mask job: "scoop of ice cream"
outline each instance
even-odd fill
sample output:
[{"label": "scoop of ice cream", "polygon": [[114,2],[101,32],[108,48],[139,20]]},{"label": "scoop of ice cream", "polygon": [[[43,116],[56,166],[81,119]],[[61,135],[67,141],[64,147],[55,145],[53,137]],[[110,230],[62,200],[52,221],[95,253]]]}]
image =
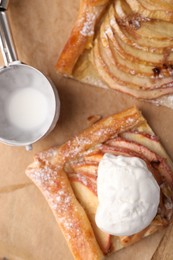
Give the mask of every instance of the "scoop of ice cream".
[{"label": "scoop of ice cream", "polygon": [[149,225],[155,216],[156,216],[160,199],[160,188],[152,174],[148,169],[146,164],[141,158],[133,157],[115,156],[111,154],[105,154],[99,164],[98,171],[97,187],[98,195],[98,200],[99,202],[96,214],[96,223],[99,228],[105,232],[113,235],[122,236],[128,236],[136,233],[142,230]]}]

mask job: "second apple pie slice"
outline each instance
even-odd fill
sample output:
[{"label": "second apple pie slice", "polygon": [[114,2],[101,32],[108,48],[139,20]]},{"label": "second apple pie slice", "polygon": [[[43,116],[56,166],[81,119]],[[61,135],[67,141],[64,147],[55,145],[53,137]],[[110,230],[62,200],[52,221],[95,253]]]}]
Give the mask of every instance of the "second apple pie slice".
[{"label": "second apple pie slice", "polygon": [[99,0],[95,1],[91,0],[82,0],[80,5],[79,14],[73,28],[70,36],[58,59],[56,66],[57,72],[65,76],[72,77],[82,82],[101,87],[111,88],[124,93],[134,96],[135,98],[149,101],[159,105],[164,105],[173,108],[173,33],[173,4],[163,1],[149,1],[143,0],[139,1],[127,0]]}]

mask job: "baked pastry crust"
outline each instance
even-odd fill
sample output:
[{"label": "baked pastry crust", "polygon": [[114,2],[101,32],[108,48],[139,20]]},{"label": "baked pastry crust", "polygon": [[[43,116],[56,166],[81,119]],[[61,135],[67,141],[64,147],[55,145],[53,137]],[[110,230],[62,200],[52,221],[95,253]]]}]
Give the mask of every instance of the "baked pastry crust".
[{"label": "baked pastry crust", "polygon": [[96,1],[82,0],[80,5],[79,14],[70,36],[58,59],[56,66],[57,72],[65,76],[74,78],[80,81],[101,87],[111,88],[133,96],[139,99],[143,99],[160,105],[164,105],[173,108],[173,78],[173,24],[173,4],[160,2],[158,4],[151,0],[146,1],[142,0],[140,1],[122,0]]},{"label": "baked pastry crust", "polygon": [[95,27],[97,22],[100,18],[103,13],[109,2],[109,0],[85,0],[80,2],[79,14],[75,25],[60,57],[57,63],[57,67],[60,72],[64,74],[71,75],[74,67],[78,59],[85,49],[89,49],[92,45],[94,35]]},{"label": "baked pastry crust", "polygon": [[[133,107],[125,111],[105,118],[91,126],[61,146],[52,148],[36,155],[32,164],[27,167],[26,174],[35,183],[45,197],[66,239],[70,249],[75,259],[102,259],[103,255],[106,255],[134,243],[139,240],[168,225],[172,222],[173,209],[173,194],[172,190],[173,182],[173,166],[170,159],[160,144],[157,138],[138,109]],[[98,163],[105,152],[107,152],[118,155],[119,154],[127,156],[136,156],[144,159],[160,186],[161,190],[161,199],[157,214],[155,218],[149,226],[140,232],[134,235],[126,237],[122,237],[112,236],[101,231],[95,224],[95,213],[97,206],[97,188],[96,183]]]}]

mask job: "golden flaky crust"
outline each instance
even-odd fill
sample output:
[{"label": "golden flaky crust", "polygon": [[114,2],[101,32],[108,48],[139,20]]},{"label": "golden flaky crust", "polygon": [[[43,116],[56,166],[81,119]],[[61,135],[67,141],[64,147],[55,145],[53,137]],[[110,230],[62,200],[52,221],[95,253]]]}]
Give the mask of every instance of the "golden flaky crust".
[{"label": "golden flaky crust", "polygon": [[75,25],[72,31],[69,39],[66,44],[62,53],[61,54],[56,66],[59,71],[60,72],[64,74],[71,75],[74,67],[78,59],[83,52],[85,48],[90,48],[93,40],[94,32],[96,23],[99,19],[102,13],[106,7],[109,1],[110,0],[83,0],[85,1],[81,1],[81,3],[78,17]]},{"label": "golden flaky crust", "polygon": [[82,82],[101,87],[111,88],[133,96],[136,98],[143,99],[160,105],[164,105],[173,108],[173,33],[173,3],[164,3],[160,0],[158,4],[151,0],[147,1],[116,0],[92,1],[82,0],[81,3],[78,16],[68,40],[59,57],[56,66],[57,72],[68,77],[72,77]]},{"label": "golden flaky crust", "polygon": [[[116,251],[133,243],[147,236],[169,224],[173,214],[163,206],[165,199],[160,203],[160,211],[149,227],[130,237],[121,237],[111,236],[99,230],[95,223],[94,217],[97,204],[97,193],[96,180],[98,163],[107,149],[114,154],[123,154],[129,156],[138,156],[146,160],[151,160],[151,163],[155,163],[158,170],[155,168],[151,169],[161,187],[163,185],[163,193],[169,194],[167,203],[172,203],[172,194],[166,185],[173,185],[172,163],[161,146],[148,124],[137,108],[133,107],[123,112],[110,116],[101,120],[90,127],[61,146],[52,148],[35,156],[34,162],[27,167],[26,174],[38,187],[46,198],[65,237],[75,259],[102,259],[103,255]],[[166,184],[161,181],[160,173],[163,177],[164,181],[167,180]],[[95,203],[95,205],[90,205],[90,203]],[[88,185],[89,189],[85,189]]]}]

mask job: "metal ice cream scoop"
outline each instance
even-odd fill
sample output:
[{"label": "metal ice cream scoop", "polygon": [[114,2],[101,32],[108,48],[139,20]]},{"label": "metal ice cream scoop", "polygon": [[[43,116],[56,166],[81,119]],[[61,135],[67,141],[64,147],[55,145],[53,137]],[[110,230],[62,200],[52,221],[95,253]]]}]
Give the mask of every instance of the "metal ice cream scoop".
[{"label": "metal ice cream scoop", "polygon": [[59,117],[60,109],[60,102],[57,90],[50,80],[38,70],[28,65],[24,64],[20,61],[18,59],[13,42],[8,19],[6,12],[9,0],[0,0],[0,41],[1,49],[5,65],[4,67],[0,69],[0,142],[15,146],[25,146],[27,150],[32,149],[32,144],[39,140],[49,133],[55,126]]}]

